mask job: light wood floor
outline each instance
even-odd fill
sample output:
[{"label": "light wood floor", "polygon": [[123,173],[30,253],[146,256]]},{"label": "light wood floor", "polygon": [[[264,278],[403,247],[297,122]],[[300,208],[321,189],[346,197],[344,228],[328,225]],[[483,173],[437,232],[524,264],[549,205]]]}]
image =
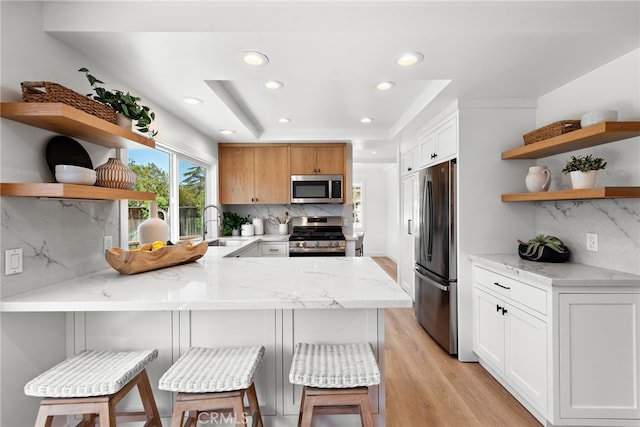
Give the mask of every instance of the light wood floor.
[{"label": "light wood floor", "polygon": [[[418,324],[411,308],[385,309],[385,341],[386,427],[424,426],[443,427],[516,427],[523,426],[540,427],[540,423],[477,363],[462,363],[442,350]],[[395,280],[397,276],[395,262],[385,257],[373,257],[375,261]]]}]

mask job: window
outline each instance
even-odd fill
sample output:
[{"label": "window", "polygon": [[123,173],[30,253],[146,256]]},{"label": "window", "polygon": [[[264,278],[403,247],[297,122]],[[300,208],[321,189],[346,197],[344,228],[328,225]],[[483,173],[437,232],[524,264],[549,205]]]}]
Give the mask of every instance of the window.
[{"label": "window", "polygon": [[363,185],[354,183],[353,186],[353,230],[364,230],[363,206],[362,208],[363,200]]},{"label": "window", "polygon": [[[159,212],[158,216],[166,220],[170,228],[170,241],[185,240],[200,237],[202,228],[201,219],[201,213],[206,201],[208,165],[195,159],[189,158],[184,154],[173,152],[169,149],[158,148],[154,149],[134,149],[128,150],[128,159],[129,167],[136,173],[137,181],[134,190],[139,191],[155,192]],[[137,228],[140,223],[149,217],[149,202],[130,200],[128,208],[128,234],[129,248],[139,247]]]}]

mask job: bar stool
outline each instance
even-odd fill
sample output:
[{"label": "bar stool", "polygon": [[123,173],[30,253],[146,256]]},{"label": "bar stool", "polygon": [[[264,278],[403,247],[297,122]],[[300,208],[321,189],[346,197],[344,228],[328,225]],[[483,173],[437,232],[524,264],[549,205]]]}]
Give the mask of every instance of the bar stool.
[{"label": "bar stool", "polygon": [[117,418],[129,421],[146,421],[145,425],[162,427],[160,418],[146,371],[146,366],[158,357],[158,349],[137,351],[121,352],[86,350],[62,362],[28,382],[24,388],[25,395],[43,397],[35,423],[36,427],[50,427],[56,415],[83,415],[83,420],[79,425],[93,427],[97,416],[100,427],[116,426],[116,405],[133,387],[137,386],[145,412],[130,412],[117,414]]},{"label": "bar stool", "polygon": [[368,386],[380,384],[380,372],[373,353],[369,343],[334,345],[320,345],[304,343],[298,343],[295,348],[289,376],[290,383],[304,386],[298,422],[298,426],[310,427],[314,413],[319,414],[339,414],[360,413],[362,426],[373,427],[372,411],[368,396]]},{"label": "bar stool", "polygon": [[[262,345],[252,347],[206,348],[193,347],[180,357],[159,380],[159,389],[169,391],[178,392],[171,422],[171,427],[182,427],[185,413],[188,415],[185,426],[195,426],[198,422],[200,413],[233,414],[236,425],[246,425],[247,408],[252,418],[253,426],[263,427],[260,410],[254,384],[254,377],[263,357],[265,349]],[[243,399],[246,393],[249,407],[245,408]]]}]

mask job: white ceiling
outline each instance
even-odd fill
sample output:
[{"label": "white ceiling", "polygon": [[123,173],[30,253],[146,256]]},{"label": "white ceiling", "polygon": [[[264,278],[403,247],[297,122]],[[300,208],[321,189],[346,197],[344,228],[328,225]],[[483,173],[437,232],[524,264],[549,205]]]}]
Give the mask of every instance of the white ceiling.
[{"label": "white ceiling", "polygon": [[[640,46],[640,2],[576,1],[350,1],[211,1],[179,2],[159,1],[121,2],[66,1],[45,1],[43,26],[47,32],[95,61],[129,85],[133,92],[175,114],[216,141],[354,141],[354,162],[395,162],[396,143],[392,141],[399,131],[437,96],[466,99],[534,99],[615,58]],[[258,50],[271,59],[267,66],[250,68],[238,59],[240,51]],[[398,67],[392,59],[404,51],[422,51],[425,61],[411,68]],[[380,93],[373,86],[383,80],[394,80],[396,87]],[[284,88],[270,91],[263,86],[270,78],[284,82]],[[185,95],[202,99],[203,105],[188,105],[181,101]],[[219,129],[234,129],[236,135],[222,136]],[[361,117],[374,117],[372,124],[361,124]],[[292,119],[288,124],[277,123],[280,116]]]}]

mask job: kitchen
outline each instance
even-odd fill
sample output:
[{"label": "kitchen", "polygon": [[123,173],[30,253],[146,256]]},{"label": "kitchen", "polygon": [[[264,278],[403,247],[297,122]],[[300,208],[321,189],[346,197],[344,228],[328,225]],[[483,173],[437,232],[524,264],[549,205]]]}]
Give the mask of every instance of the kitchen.
[{"label": "kitchen", "polygon": [[[558,67],[530,67],[547,76],[547,85],[531,93],[504,94],[509,85],[506,76],[494,76],[492,87],[483,81],[494,96],[450,85],[388,142],[387,133],[381,142],[371,144],[381,151],[390,144],[393,153],[389,162],[354,164],[353,182],[365,182],[366,202],[378,208],[367,219],[366,254],[390,256],[398,261],[400,270],[404,256],[397,237],[404,225],[399,219],[401,166],[395,162],[415,145],[415,134],[435,126],[455,109],[459,115],[459,237],[459,281],[471,280],[470,253],[514,253],[516,239],[527,239],[538,233],[559,235],[571,248],[576,262],[639,275],[639,247],[638,198],[579,202],[501,203],[499,194],[524,192],[524,175],[535,160],[501,161],[500,153],[521,144],[521,134],[549,123],[579,116],[589,110],[618,109],[620,120],[638,120],[638,46],[637,3],[617,4],[632,11],[616,11],[615,7],[591,2],[579,10],[594,21],[574,19],[570,30],[587,33],[583,42],[551,53],[551,38],[539,41],[539,57],[562,62],[564,67],[577,64],[572,74],[561,75]],[[2,249],[25,247],[25,271],[19,275],[2,277],[2,297],[101,270],[106,267],[100,248],[104,235],[120,236],[120,207],[115,203],[74,203],[2,197]],[[24,4],[2,2],[2,101],[18,102],[20,81],[42,79],[60,82],[81,91],[87,84],[75,70],[86,65],[113,85],[139,91],[145,100],[154,100],[152,87],[143,91],[143,85],[119,76],[118,70],[78,52],[82,46],[69,47],[61,40],[73,37],[73,32],[92,31],[96,25],[91,6],[100,7],[100,13],[108,13],[110,8],[90,4],[69,6],[47,1],[45,10],[35,1]],[[37,140],[42,144],[51,136],[50,132],[2,120],[2,182],[46,182],[50,180]],[[207,136],[165,109],[155,104],[162,141],[216,164],[216,152],[210,149],[211,142],[225,140]],[[606,157],[610,165],[601,179],[608,185],[638,185],[638,140],[634,138],[585,150]],[[460,317],[459,360],[476,360],[471,347],[471,320],[469,308]],[[148,16],[147,25],[166,23],[161,11],[131,9],[131,20],[120,23],[124,32],[141,24],[135,16]],[[565,184],[559,171],[568,154],[543,159],[554,172],[553,185],[560,189]],[[601,236],[598,254],[583,250],[584,233],[595,232]],[[110,154],[99,146],[85,145],[97,165],[106,161]],[[334,25],[351,25],[358,7],[344,11]],[[479,58],[471,56],[456,65],[459,69],[474,68]],[[610,41],[597,58],[592,51],[600,37]],[[62,322],[58,316],[36,315],[42,324]],[[460,307],[471,307],[471,290],[460,296]],[[524,40],[519,36],[502,48],[520,49]],[[354,140],[354,163],[360,154],[370,156],[368,149],[362,151]],[[48,357],[50,363],[65,357],[64,349]],[[494,66],[510,70],[511,64],[505,59]],[[274,216],[284,214],[285,205],[273,208]],[[536,19],[521,19],[520,24],[535,25]],[[153,61],[153,52],[135,52]],[[377,18],[370,25],[391,25]],[[539,23],[549,10],[543,9],[537,16]],[[591,33],[579,25],[598,27]],[[321,139],[342,140],[334,136],[321,135]],[[252,71],[242,71],[242,77],[250,78]],[[42,32],[43,25],[58,37]],[[252,22],[245,25],[265,26],[264,22]],[[464,21],[456,29],[464,35]],[[364,139],[375,132],[363,130]],[[603,8],[589,16],[590,8]],[[286,21],[290,16],[280,16],[273,19]],[[611,33],[621,37],[613,44]],[[195,121],[199,113],[189,112]],[[556,12],[555,5],[544,5]],[[439,30],[437,23],[427,21]]]}]

